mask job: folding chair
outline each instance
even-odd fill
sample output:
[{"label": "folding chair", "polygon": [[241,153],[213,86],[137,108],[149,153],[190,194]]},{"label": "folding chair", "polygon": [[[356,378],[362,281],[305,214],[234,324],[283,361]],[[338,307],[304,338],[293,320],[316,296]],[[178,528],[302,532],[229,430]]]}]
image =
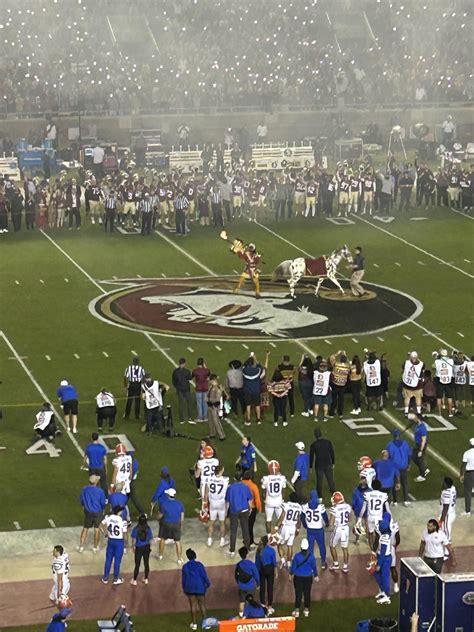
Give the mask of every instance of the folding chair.
[{"label": "folding chair", "polygon": [[129,619],[125,605],[121,605],[113,615],[112,619],[106,620],[98,620],[97,623],[100,632],[113,630],[117,630],[124,629],[120,627]]}]

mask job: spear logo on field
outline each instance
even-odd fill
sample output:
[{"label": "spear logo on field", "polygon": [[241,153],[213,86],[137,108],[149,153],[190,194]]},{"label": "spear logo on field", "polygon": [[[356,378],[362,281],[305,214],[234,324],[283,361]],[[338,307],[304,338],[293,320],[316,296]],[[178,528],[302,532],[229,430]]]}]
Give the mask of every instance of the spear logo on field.
[{"label": "spear logo on field", "polygon": [[264,280],[261,296],[257,300],[250,288],[242,293],[234,294],[235,280],[228,277],[200,277],[180,279],[127,279],[110,281],[121,287],[92,301],[89,311],[98,317],[123,327],[165,335],[197,339],[236,340],[307,339],[330,336],[363,333],[397,325],[414,318],[421,312],[421,305],[413,298],[388,288],[367,284],[367,294],[361,299],[355,300],[348,291],[343,297],[328,286],[315,298],[313,286],[302,287],[295,300],[289,298],[287,284]]}]

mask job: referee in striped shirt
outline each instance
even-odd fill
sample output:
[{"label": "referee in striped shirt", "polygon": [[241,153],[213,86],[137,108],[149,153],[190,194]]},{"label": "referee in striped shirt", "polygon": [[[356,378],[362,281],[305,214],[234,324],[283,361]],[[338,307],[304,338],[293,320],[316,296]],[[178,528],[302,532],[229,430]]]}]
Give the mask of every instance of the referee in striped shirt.
[{"label": "referee in striped shirt", "polygon": [[182,190],[178,190],[177,195],[174,201],[175,214],[176,228],[176,234],[186,236],[186,210],[189,204],[189,202]]},{"label": "referee in striped shirt", "polygon": [[141,397],[141,388],[145,373],[144,368],[140,365],[140,361],[138,357],[133,357],[132,364],[127,367],[124,374],[124,386],[127,391],[127,399],[125,411],[123,418],[128,419],[131,411],[133,400],[135,403],[135,417],[138,421],[140,417]]},{"label": "referee in striped shirt", "polygon": [[138,204],[138,209],[141,215],[141,235],[146,235],[144,234],[151,235],[151,230],[153,215],[153,202],[148,192],[145,192],[144,197]]},{"label": "referee in striped shirt", "polygon": [[106,233],[108,225],[111,233],[114,231],[115,217],[116,217],[117,201],[113,190],[111,190],[106,198],[104,203],[105,211],[105,216],[104,229]]}]

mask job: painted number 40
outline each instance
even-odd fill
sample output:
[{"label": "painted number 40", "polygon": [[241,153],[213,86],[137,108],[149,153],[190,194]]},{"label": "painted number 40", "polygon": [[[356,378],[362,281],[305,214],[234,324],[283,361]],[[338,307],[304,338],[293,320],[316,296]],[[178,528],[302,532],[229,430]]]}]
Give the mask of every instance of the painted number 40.
[{"label": "painted number 40", "polygon": [[[356,434],[360,436],[383,435],[387,435],[391,434],[390,430],[386,428],[383,424],[376,423],[373,417],[364,417],[360,418],[342,419],[343,423],[350,429],[356,432]],[[430,419],[431,423],[425,422],[426,425],[429,432],[439,432],[457,430],[457,428],[450,421],[445,419],[441,416],[436,414],[429,414],[424,417]]]}]

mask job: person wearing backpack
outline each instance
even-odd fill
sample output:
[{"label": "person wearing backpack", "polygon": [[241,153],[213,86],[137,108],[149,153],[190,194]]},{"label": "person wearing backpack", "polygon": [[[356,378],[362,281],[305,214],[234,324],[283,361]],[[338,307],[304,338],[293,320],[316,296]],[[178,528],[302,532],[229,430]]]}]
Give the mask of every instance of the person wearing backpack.
[{"label": "person wearing backpack", "polygon": [[246,559],[249,551],[244,545],[238,552],[241,559],[235,566],[234,576],[237,584],[239,599],[239,617],[243,619],[244,613],[244,609],[246,601],[247,595],[254,595],[256,589],[258,589],[260,584],[260,576],[256,564],[250,560]]},{"label": "person wearing backpack", "polygon": [[290,581],[292,577],[295,591],[295,604],[292,616],[298,618],[300,613],[301,603],[304,596],[304,609],[303,613],[305,617],[309,616],[311,604],[311,590],[313,581],[319,582],[319,579],[316,562],[314,555],[310,549],[308,539],[303,538],[300,545],[301,550],[294,557],[291,564],[290,573]]}]

